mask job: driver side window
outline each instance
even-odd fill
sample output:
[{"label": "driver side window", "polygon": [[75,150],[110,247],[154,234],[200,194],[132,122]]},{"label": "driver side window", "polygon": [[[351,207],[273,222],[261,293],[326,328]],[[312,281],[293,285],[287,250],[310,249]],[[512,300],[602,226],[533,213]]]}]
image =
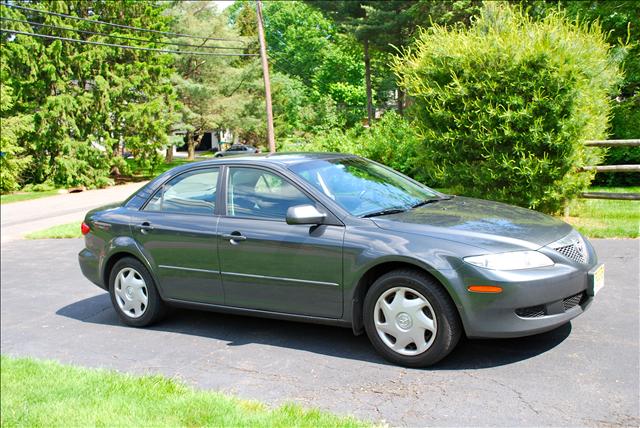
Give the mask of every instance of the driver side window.
[{"label": "driver side window", "polygon": [[249,217],[280,220],[284,221],[289,207],[299,205],[310,204],[315,205],[313,201],[285,179],[278,175],[261,169],[241,167],[230,167],[229,172],[229,178],[227,194],[227,215],[235,217]]}]

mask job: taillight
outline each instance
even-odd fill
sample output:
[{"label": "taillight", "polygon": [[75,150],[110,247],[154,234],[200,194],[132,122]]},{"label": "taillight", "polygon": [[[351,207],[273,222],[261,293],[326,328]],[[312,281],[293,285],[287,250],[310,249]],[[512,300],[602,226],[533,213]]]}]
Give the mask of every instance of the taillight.
[{"label": "taillight", "polygon": [[85,235],[89,233],[91,229],[90,229],[89,225],[87,225],[84,221],[81,225],[81,231],[82,235]]}]

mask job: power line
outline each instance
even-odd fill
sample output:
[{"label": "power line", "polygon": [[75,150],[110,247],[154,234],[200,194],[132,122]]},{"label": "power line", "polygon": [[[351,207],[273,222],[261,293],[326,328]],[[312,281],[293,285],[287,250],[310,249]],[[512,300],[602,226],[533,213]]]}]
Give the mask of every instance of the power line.
[{"label": "power line", "polygon": [[186,43],[156,41],[148,39],[144,39],[110,34],[86,30],[82,30],[69,27],[63,27],[54,25],[38,23],[36,22],[5,17],[0,16],[0,20],[16,22],[27,24],[34,26],[50,28],[58,30],[72,31],[85,34],[96,35],[126,40],[160,44],[200,48],[211,49],[242,50],[245,48],[235,47],[212,46],[202,45],[198,45]]},{"label": "power line", "polygon": [[230,41],[242,43],[246,43],[243,40],[237,39],[217,38],[201,36],[155,30],[151,29],[137,27],[97,20],[84,18],[66,14],[48,11],[20,6],[12,4],[3,3],[2,5],[11,8],[38,13],[65,18],[77,20],[124,29],[151,33],[174,37],[182,37],[205,40],[206,41],[210,40],[221,41]]},{"label": "power line", "polygon": [[0,28],[0,32],[5,32],[22,35],[73,42],[84,44],[88,44],[120,48],[147,51],[152,51],[162,53],[187,54],[188,55],[217,56],[257,56],[257,54],[218,53],[202,52],[184,51],[160,49],[154,48],[148,48],[136,46],[123,45],[90,41],[63,37],[40,34],[27,32],[4,28]]}]

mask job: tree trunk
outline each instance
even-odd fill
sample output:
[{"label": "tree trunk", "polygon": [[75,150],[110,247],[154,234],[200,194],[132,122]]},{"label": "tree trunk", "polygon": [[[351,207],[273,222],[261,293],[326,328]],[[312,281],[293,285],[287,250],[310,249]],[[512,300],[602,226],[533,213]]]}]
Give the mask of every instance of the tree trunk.
[{"label": "tree trunk", "polygon": [[189,131],[187,134],[187,146],[188,160],[193,160],[195,157],[195,143],[193,134]]},{"label": "tree trunk", "polygon": [[[118,143],[115,144],[112,149],[112,153],[114,158],[123,156],[122,155],[122,151],[119,140]],[[118,177],[122,174],[117,166],[113,166],[111,169],[110,174],[113,176]]]},{"label": "tree trunk", "polygon": [[173,147],[172,145],[168,147],[167,147],[166,151],[165,162],[168,163],[172,162],[173,160]]},{"label": "tree trunk", "polygon": [[398,112],[402,117],[404,114],[405,93],[402,89],[398,89],[398,95],[397,104]]},{"label": "tree trunk", "polygon": [[374,115],[372,98],[371,75],[370,59],[369,52],[369,42],[368,38],[365,38],[363,44],[364,42],[364,51],[365,73],[366,86],[367,106],[368,125],[372,127],[373,123]]},{"label": "tree trunk", "polygon": [[196,148],[199,144],[203,137],[203,134],[200,134],[198,138],[194,136],[196,135],[190,134],[189,135],[187,146],[188,155],[187,160],[194,160],[195,158],[195,152]]},{"label": "tree trunk", "polygon": [[192,139],[190,139],[187,144],[187,149],[188,155],[187,160],[194,160],[195,158],[195,141]]}]

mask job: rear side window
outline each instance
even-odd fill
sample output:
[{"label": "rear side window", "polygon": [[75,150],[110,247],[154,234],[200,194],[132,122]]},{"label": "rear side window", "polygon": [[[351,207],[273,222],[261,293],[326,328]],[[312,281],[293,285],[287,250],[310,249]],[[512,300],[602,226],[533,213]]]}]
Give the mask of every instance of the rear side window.
[{"label": "rear side window", "polygon": [[215,211],[216,191],[219,173],[219,168],[211,168],[195,170],[179,175],[163,185],[155,194],[145,207],[145,211],[165,212],[191,214],[208,215],[213,215]]},{"label": "rear side window", "polygon": [[285,220],[288,208],[292,206],[310,204],[315,203],[289,182],[280,176],[264,170],[251,168],[231,167],[229,171],[229,177],[227,199],[227,215],[237,217],[250,217],[280,220]]}]

